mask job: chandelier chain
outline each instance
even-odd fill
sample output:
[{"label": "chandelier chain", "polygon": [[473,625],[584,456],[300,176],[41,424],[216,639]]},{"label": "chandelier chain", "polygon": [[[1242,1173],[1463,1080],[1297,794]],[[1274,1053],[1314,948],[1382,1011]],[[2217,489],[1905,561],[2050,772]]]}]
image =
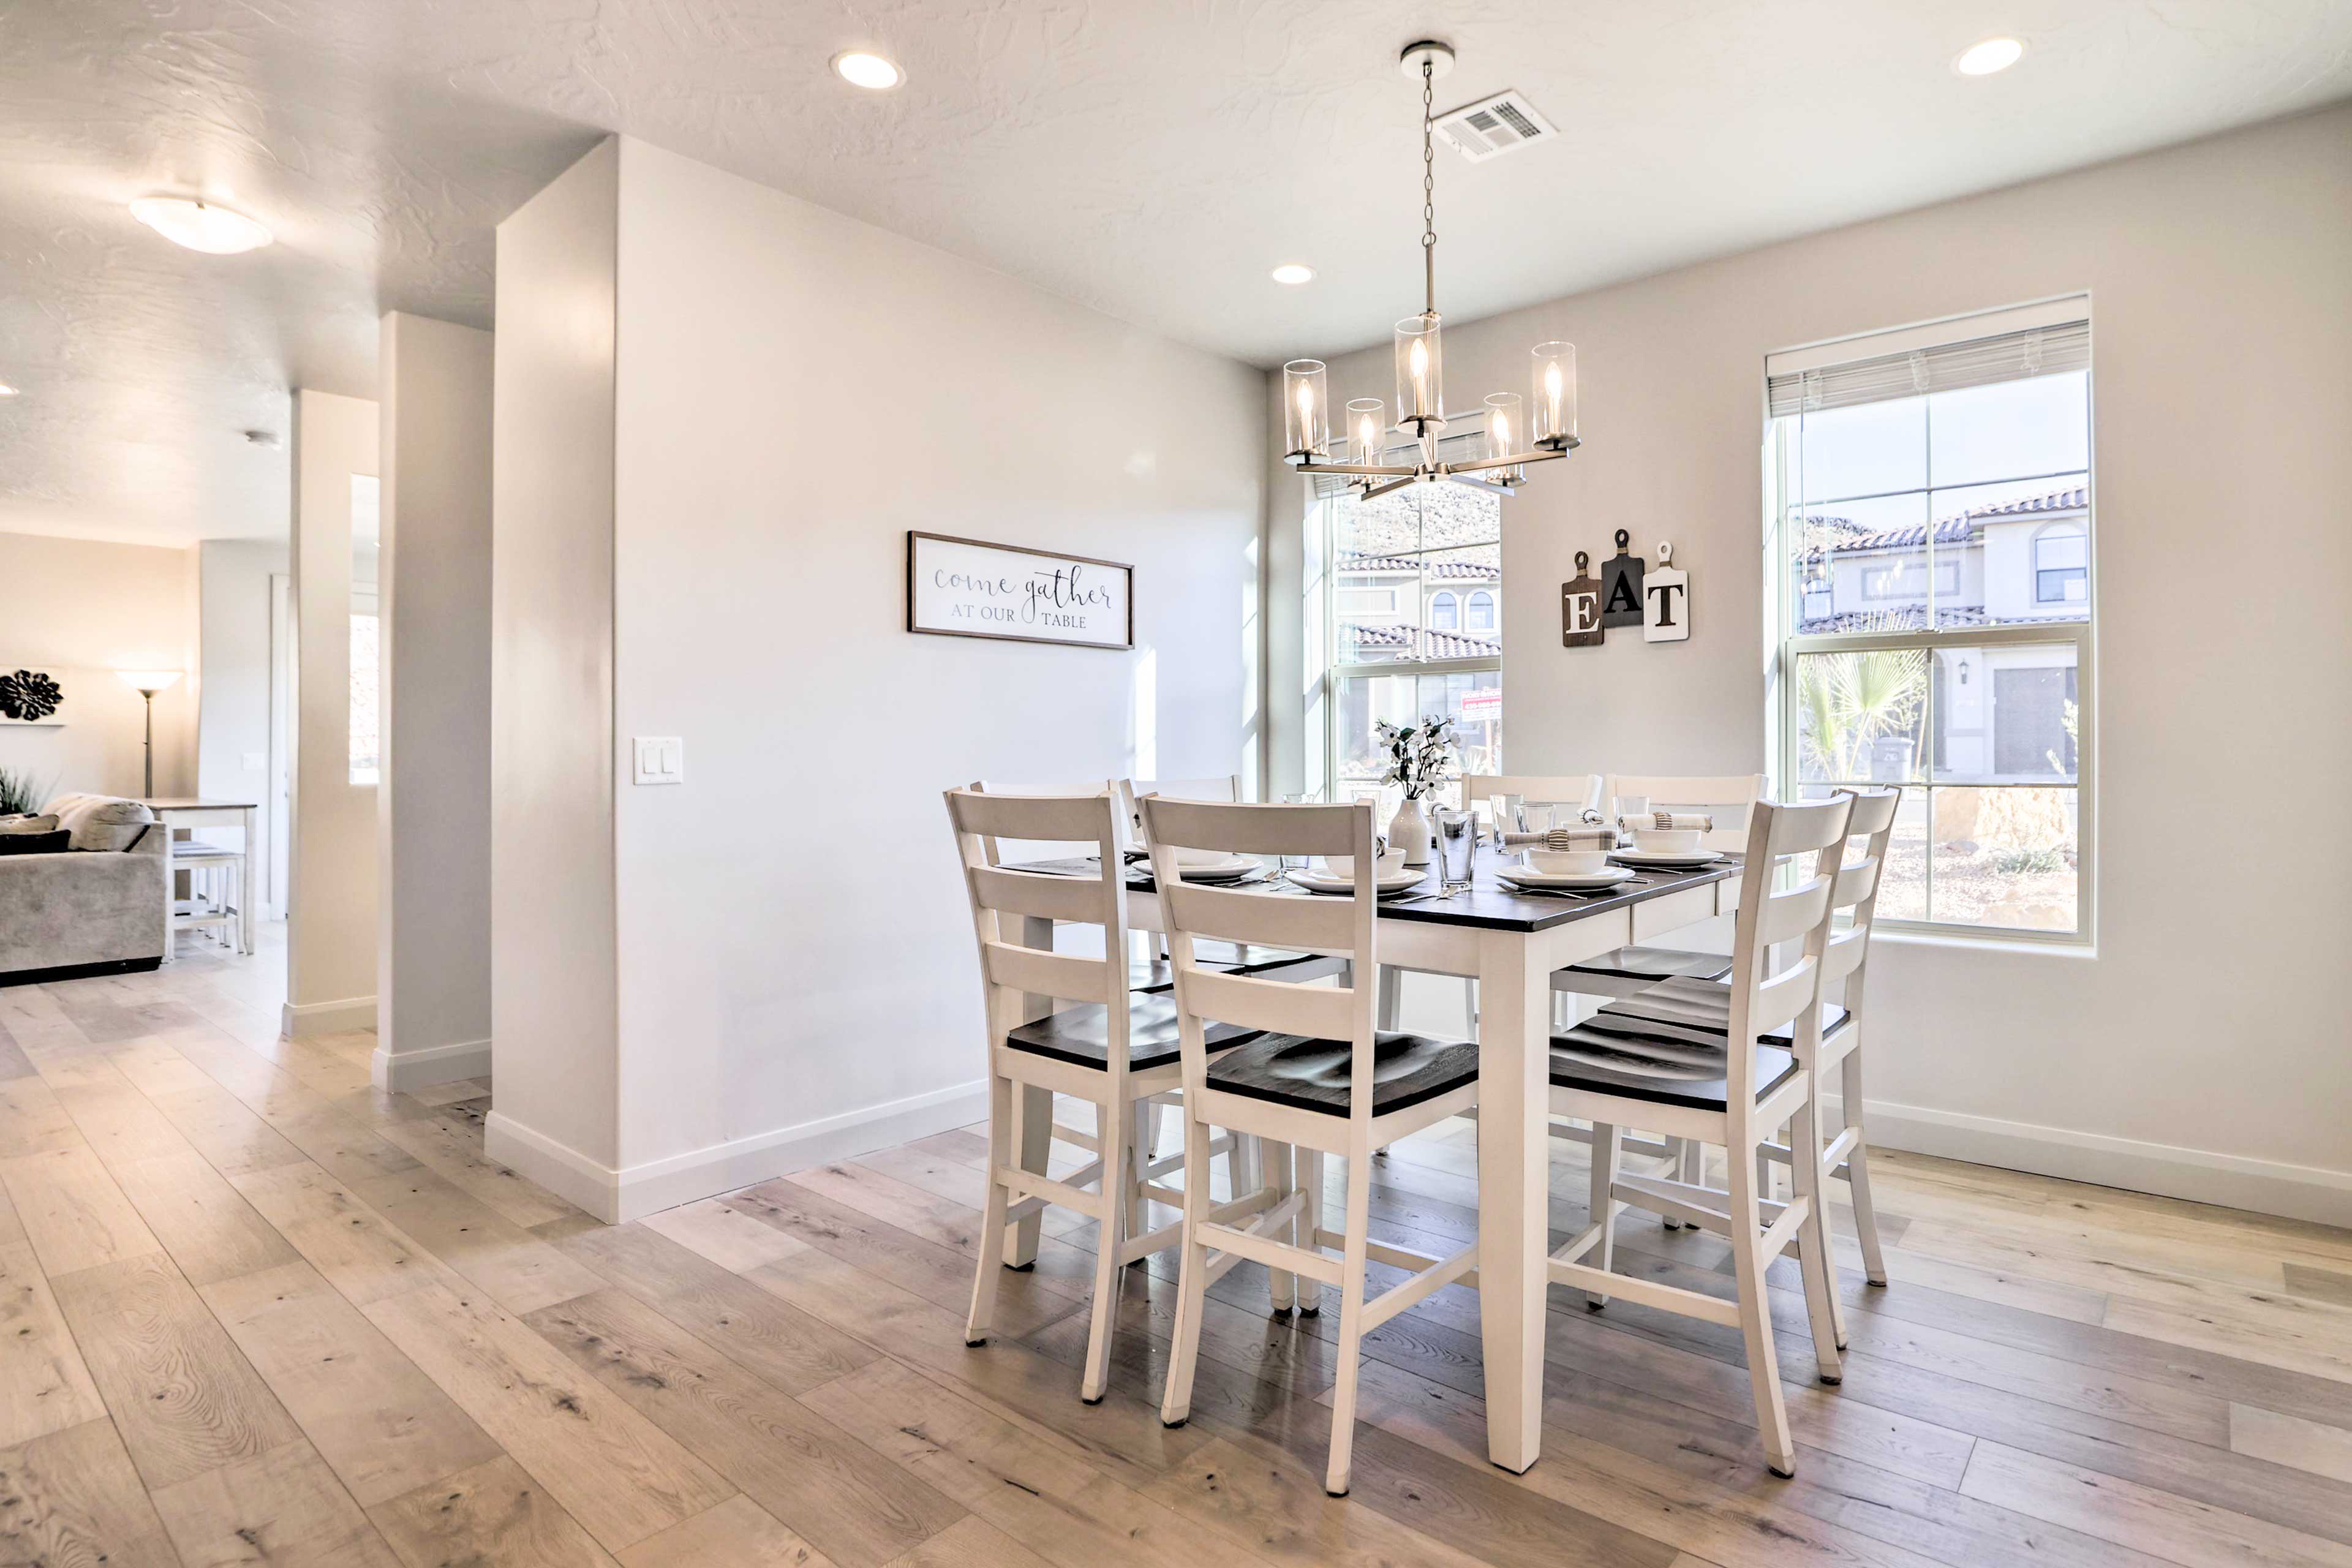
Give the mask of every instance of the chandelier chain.
[{"label": "chandelier chain", "polygon": [[1422,241],[1424,249],[1425,313],[1433,318],[1435,314],[1433,258],[1436,242],[1433,214],[1433,69],[1432,61],[1425,58],[1422,62],[1423,79],[1423,204],[1424,232]]}]

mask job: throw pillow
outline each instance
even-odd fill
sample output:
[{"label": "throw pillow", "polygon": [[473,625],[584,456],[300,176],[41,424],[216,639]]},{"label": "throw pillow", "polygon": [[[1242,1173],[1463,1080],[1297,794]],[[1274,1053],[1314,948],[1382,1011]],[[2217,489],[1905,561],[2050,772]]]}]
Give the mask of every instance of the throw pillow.
[{"label": "throw pillow", "polygon": [[140,839],[144,826],[154,820],[152,811],[140,801],[99,795],[72,796],[58,814],[59,826],[69,832],[76,850],[117,851],[126,850]]},{"label": "throw pillow", "polygon": [[0,819],[0,836],[46,834],[58,830],[58,819],[54,816],[18,816]]},{"label": "throw pillow", "polygon": [[70,848],[70,835],[62,829],[46,833],[0,833],[0,856],[53,854],[68,852]]}]

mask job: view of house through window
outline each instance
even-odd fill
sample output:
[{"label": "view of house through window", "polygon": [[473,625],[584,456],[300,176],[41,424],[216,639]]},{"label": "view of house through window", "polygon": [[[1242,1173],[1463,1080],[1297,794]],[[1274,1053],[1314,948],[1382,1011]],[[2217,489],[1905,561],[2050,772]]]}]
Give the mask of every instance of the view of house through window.
[{"label": "view of house through window", "polygon": [[1332,589],[1328,701],[1335,800],[1382,795],[1385,806],[1396,804],[1397,792],[1378,784],[1381,763],[1373,725],[1382,720],[1402,724],[1442,714],[1455,719],[1462,769],[1485,773],[1501,770],[1500,497],[1454,483],[1415,484],[1368,503],[1342,494],[1318,503]]},{"label": "view of house through window", "polygon": [[1771,375],[1775,500],[1784,569],[1780,776],[1811,797],[1843,785],[1902,785],[1905,795],[1878,910],[1882,916],[1939,925],[2070,933],[2083,930],[2086,870],[2082,848],[2092,575],[2088,329],[2079,323],[1970,340],[1963,322],[1952,345]]}]

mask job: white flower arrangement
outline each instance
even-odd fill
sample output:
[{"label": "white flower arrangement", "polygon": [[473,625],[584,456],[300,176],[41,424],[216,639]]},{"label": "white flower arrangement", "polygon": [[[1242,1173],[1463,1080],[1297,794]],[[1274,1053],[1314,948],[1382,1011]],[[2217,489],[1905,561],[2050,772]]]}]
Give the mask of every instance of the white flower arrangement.
[{"label": "white flower arrangement", "polygon": [[1453,776],[1455,742],[1451,717],[1425,718],[1420,724],[1401,726],[1383,721],[1376,722],[1376,733],[1388,757],[1381,783],[1400,784],[1406,801],[1419,800]]}]

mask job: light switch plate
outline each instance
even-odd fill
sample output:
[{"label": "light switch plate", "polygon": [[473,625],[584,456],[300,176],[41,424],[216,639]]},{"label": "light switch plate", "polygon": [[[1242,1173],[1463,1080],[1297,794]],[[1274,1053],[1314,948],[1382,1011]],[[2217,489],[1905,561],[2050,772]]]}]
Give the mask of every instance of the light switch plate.
[{"label": "light switch plate", "polygon": [[683,783],[682,739],[675,737],[635,737],[633,741],[633,783],[638,785],[677,784]]}]

